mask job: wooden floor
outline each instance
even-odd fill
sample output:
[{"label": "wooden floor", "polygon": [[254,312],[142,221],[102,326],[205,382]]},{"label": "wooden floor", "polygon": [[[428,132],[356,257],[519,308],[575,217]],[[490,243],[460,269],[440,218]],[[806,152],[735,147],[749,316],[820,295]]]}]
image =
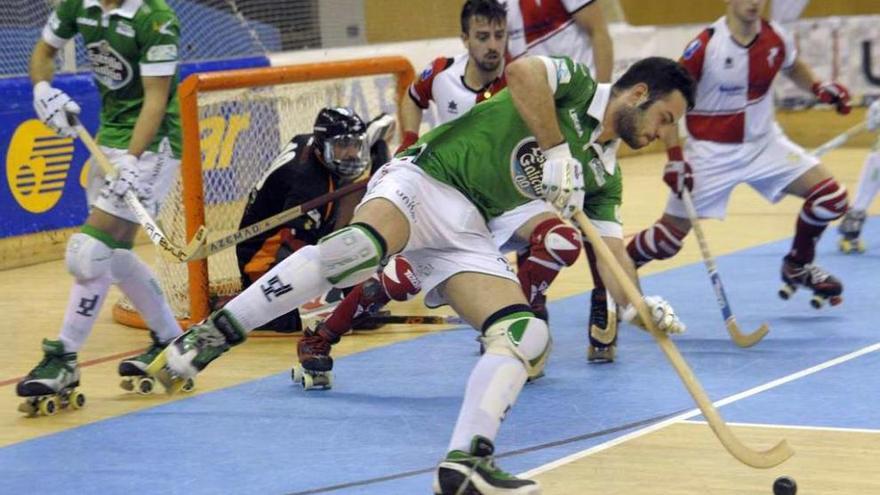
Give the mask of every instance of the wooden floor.
[{"label": "wooden floor", "polygon": [[[780,474],[793,475],[802,486],[801,495],[880,495],[880,435],[874,432],[809,429],[737,427],[736,432],[749,444],[766,445],[785,435],[799,453],[781,469],[762,471],[745,468],[723,451],[704,424],[677,423],[538,474],[547,494],[626,494],[630,495],[721,494],[769,494],[773,479]],[[14,385],[41,357],[40,342],[44,337],[56,338],[71,282],[61,260],[0,272],[0,311],[6,323],[0,331],[4,344],[0,349],[0,447],[126,414],[177,399],[158,395],[143,397],[121,392],[115,370],[119,360],[146,346],[147,333],[115,324],[110,318],[110,308],[105,306],[80,359],[83,366],[83,390],[90,402],[84,410],[49,418],[27,419],[17,412]],[[787,199],[773,207],[745,186],[736,189],[725,222],[709,221],[704,226],[712,251],[717,256],[791,236],[801,200]],[[287,370],[295,360],[295,338],[286,335],[269,334],[253,340],[225,358],[224,366],[215,367],[201,378],[197,393],[202,394]],[[663,158],[657,154],[624,159],[625,183],[623,216],[628,235],[659,218],[665,203],[665,187],[660,179]],[[334,352],[338,357],[439,331],[445,327],[388,326],[344,341]],[[866,152],[865,148],[846,148],[829,153],[825,161],[852,192]],[[560,298],[589,290],[583,258],[575,268],[564,271],[549,293],[552,298]],[[644,270],[646,274],[695,262],[701,259],[692,235],[681,254],[669,262],[651,264]],[[426,311],[417,300],[392,307],[392,312],[414,314]],[[147,258],[153,257],[150,246],[142,246],[136,250]],[[870,212],[880,213],[879,201]]]}]

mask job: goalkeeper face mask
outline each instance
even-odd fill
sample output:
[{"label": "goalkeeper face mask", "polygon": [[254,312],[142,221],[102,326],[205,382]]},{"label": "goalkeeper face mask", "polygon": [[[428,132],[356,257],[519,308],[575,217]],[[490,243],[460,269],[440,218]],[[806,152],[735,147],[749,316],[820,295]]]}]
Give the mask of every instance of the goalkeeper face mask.
[{"label": "goalkeeper face mask", "polygon": [[367,152],[363,134],[344,134],[325,138],[323,156],[325,164],[330,170],[341,178],[352,179],[361,175],[368,166]]}]

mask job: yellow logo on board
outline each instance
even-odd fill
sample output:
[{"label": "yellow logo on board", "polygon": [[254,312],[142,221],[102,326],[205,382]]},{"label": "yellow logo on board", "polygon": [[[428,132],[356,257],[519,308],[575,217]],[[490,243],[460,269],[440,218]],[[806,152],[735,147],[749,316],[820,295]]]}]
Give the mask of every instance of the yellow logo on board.
[{"label": "yellow logo on board", "polygon": [[31,213],[42,213],[52,208],[61,198],[74,153],[73,139],[59,136],[37,119],[24,121],[16,130],[7,149],[6,170],[7,181],[14,197],[20,206]]}]

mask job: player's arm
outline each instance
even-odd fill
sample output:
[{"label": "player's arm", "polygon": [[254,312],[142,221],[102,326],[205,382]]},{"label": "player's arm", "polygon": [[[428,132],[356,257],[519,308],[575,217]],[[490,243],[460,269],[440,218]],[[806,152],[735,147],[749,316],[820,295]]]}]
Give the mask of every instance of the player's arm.
[{"label": "player's arm", "polygon": [[165,115],[170,93],[172,76],[157,77],[145,76],[142,79],[144,91],[144,101],[133,131],[128,148],[129,154],[138,157],[148,148],[153,141],[160,127]]},{"label": "player's arm", "polygon": [[798,57],[792,66],[788,71],[787,76],[796,86],[805,91],[812,91],[813,84],[819,82],[814,73],[808,64]]},{"label": "player's arm", "polygon": [[423,109],[418,106],[412,98],[408,96],[404,96],[401,101],[399,109],[399,115],[401,130],[401,143],[398,152],[410,146],[418,140],[422,116]]},{"label": "player's arm", "polygon": [[535,137],[541,150],[547,150],[565,141],[556,118],[556,112],[554,96],[556,80],[551,81],[547,64],[540,57],[524,57],[514,61],[506,67],[507,84],[514,104],[521,118]]},{"label": "player's arm", "polygon": [[33,100],[35,112],[42,122],[53,129],[62,136],[75,137],[76,133],[71,127],[67,114],[80,114],[80,107],[67,94],[51,85],[55,70],[54,60],[57,53],[77,32],[76,15],[74,2],[68,1],[59,4],[56,10],[52,12],[41,34],[33,49],[29,66],[29,75],[33,85]]},{"label": "player's arm", "polygon": [[40,82],[45,82],[50,83],[54,77],[55,67],[54,61],[58,51],[58,49],[48,44],[40,38],[34,46],[30,60],[29,73],[31,81],[34,85]]},{"label": "player's arm", "polygon": [[610,82],[612,77],[614,56],[613,51],[613,43],[608,30],[608,26],[599,0],[597,0],[574,13],[572,17],[574,21],[588,33],[592,42],[593,57],[596,71],[596,81],[601,82]]}]

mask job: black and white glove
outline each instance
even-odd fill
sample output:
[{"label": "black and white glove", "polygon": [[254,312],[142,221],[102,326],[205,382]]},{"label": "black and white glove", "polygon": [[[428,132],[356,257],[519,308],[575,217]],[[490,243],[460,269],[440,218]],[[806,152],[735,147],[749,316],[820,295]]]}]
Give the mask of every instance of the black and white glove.
[{"label": "black and white glove", "polygon": [[109,189],[112,194],[121,197],[130,189],[141,197],[141,193],[137,188],[139,175],[138,164],[138,158],[128,153],[116,157],[113,161],[115,166],[115,174],[109,175],[106,178],[109,184]]},{"label": "black and white glove", "polygon": [[[680,321],[670,304],[661,297],[657,296],[644,296],[643,300],[648,306],[657,329],[668,334],[678,334],[683,333],[686,329],[686,325]],[[628,304],[620,315],[625,321],[643,328],[647,329],[647,325],[640,318],[638,312],[633,304]]]},{"label": "black and white glove", "polygon": [[866,118],[866,125],[869,131],[875,131],[880,129],[880,99],[873,102],[869,107]]},{"label": "black and white glove", "polygon": [[365,134],[365,143],[367,148],[372,147],[377,141],[381,140],[390,141],[394,134],[396,123],[395,118],[387,114],[383,113],[366,124],[368,125]]},{"label": "black and white glove", "polygon": [[40,81],[33,87],[34,99],[34,108],[40,120],[49,127],[56,131],[60,135],[66,137],[76,137],[76,133],[68,119],[67,113],[78,115],[81,110],[78,104],[62,91],[53,87],[47,81]]},{"label": "black and white glove", "polygon": [[561,216],[566,219],[572,217],[574,213],[582,208],[585,196],[585,189],[582,164],[572,156],[567,143],[563,143],[543,151],[546,160],[543,165],[542,184],[545,199],[559,211]]}]

